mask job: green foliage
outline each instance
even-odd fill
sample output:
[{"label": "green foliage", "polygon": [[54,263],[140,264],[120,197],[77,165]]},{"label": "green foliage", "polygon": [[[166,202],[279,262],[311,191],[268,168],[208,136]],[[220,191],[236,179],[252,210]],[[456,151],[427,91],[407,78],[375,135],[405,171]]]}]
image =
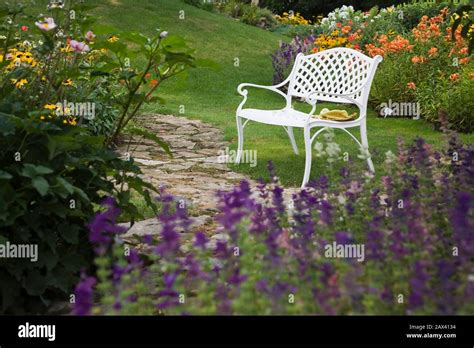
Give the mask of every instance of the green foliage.
[{"label": "green foliage", "polygon": [[440,113],[445,113],[452,129],[457,129],[464,132],[474,132],[474,118],[473,114],[474,106],[474,94],[472,93],[473,79],[463,72],[455,83],[448,81],[439,81],[436,83],[428,79],[417,88],[416,93],[416,99],[420,102],[422,114],[428,121],[435,124],[439,129],[440,125],[438,119]]},{"label": "green foliage", "polygon": [[313,36],[317,35],[321,33],[321,28],[317,26],[305,25],[296,25],[280,24],[270,29],[274,32],[292,37],[297,37],[304,38],[309,36]]},{"label": "green foliage", "polygon": [[[92,268],[92,248],[85,233],[90,220],[105,196],[114,196],[129,221],[142,217],[144,203],[153,209],[155,204],[149,193],[156,190],[141,179],[139,167],[131,160],[124,161],[103,142],[112,144],[145,103],[162,101],[153,94],[160,82],[183,71],[187,67],[195,63],[183,39],[159,31],[151,38],[132,33],[126,34],[130,41],[128,45],[108,32],[90,32],[91,20],[84,12],[90,7],[72,2],[65,8],[49,8],[47,14],[38,18],[24,13],[25,7],[16,2],[3,4],[0,9],[0,34],[5,37],[0,48],[0,243],[38,245],[38,260],[6,258],[0,259],[0,314],[41,313],[55,300],[68,298],[81,270]],[[92,103],[97,117],[88,118],[76,114],[69,106],[78,103]],[[135,57],[148,59],[148,70],[134,69],[128,62]],[[155,135],[132,130],[131,132],[153,140],[169,152],[168,146]],[[142,196],[141,205],[136,203],[136,195]],[[43,28],[37,27],[36,22],[43,23]]]},{"label": "green foliage", "polygon": [[132,161],[123,161],[113,152],[103,147],[103,137],[92,136],[85,127],[69,126],[61,127],[36,121],[26,117],[2,114],[0,120],[2,126],[0,135],[0,168],[0,222],[1,228],[0,239],[11,244],[29,244],[38,245],[38,262],[32,262],[28,259],[0,259],[1,292],[0,313],[38,313],[44,311],[53,299],[66,298],[77,279],[79,271],[90,267],[92,252],[86,233],[87,225],[96,208],[106,194],[117,197],[121,207],[131,215],[139,217],[141,212],[130,202],[130,191],[122,190],[124,186],[137,191],[152,205],[152,200],[146,188],[154,189],[139,178],[139,169]]},{"label": "green foliage", "polygon": [[[175,35],[170,35],[166,32],[162,32],[158,30],[151,38],[138,33],[127,33],[122,36],[137,48],[128,51],[126,44],[119,41],[111,40],[95,45],[97,50],[105,50],[110,53],[101,57],[93,74],[99,76],[107,76],[107,80],[114,86],[111,102],[118,106],[119,115],[112,134],[107,140],[107,144],[111,146],[117,143],[120,135],[129,122],[135,117],[144,104],[155,102],[162,102],[162,100],[154,94],[163,81],[167,80],[183,72],[188,68],[196,66],[193,50],[188,47],[184,39]],[[132,59],[137,56],[146,58],[146,62],[143,68],[132,66]]]},{"label": "green foliage", "polygon": [[400,22],[407,32],[416,26],[420,20],[422,16],[432,17],[438,14],[440,10],[446,7],[452,10],[453,6],[453,1],[412,1],[410,2],[404,3],[397,6],[397,10],[396,15],[398,19],[398,22]]},{"label": "green foliage", "polygon": [[260,8],[256,6],[245,5],[242,16],[241,21],[247,24],[264,28],[270,28],[272,27],[277,23],[271,11],[265,8]]}]

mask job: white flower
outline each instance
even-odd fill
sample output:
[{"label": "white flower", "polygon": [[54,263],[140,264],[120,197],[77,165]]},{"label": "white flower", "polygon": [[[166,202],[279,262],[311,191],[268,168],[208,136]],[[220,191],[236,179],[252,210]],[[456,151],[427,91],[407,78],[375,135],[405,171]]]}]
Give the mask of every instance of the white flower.
[{"label": "white flower", "polygon": [[317,153],[317,154],[321,154],[324,153],[324,146],[322,143],[318,142],[317,142],[314,144],[314,148]]},{"label": "white flower", "polygon": [[385,158],[385,163],[389,164],[394,162],[397,158],[390,150],[385,153],[386,160]]},{"label": "white flower", "polygon": [[342,205],[344,205],[346,202],[346,197],[344,195],[340,194],[337,197],[338,202]]},{"label": "white flower", "polygon": [[336,143],[331,142],[330,144],[329,142],[326,148],[326,151],[328,155],[328,156],[333,157],[337,156],[340,152],[341,150],[340,146]]},{"label": "white flower", "polygon": [[163,38],[167,37],[168,36],[168,32],[166,31],[164,31],[160,33],[160,37]]}]

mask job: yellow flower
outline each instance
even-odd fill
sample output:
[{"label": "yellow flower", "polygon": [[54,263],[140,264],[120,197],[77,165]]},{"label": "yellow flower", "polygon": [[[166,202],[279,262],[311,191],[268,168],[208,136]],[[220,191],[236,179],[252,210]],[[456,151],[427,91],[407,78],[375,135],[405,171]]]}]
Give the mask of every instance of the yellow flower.
[{"label": "yellow flower", "polygon": [[34,67],[38,64],[37,62],[34,58],[31,52],[26,51],[24,52],[18,50],[18,49],[12,48],[14,49],[9,49],[9,51],[5,58],[10,61],[12,62],[7,66],[7,70],[12,70],[21,65],[21,63],[25,63],[31,65],[29,66]]},{"label": "yellow flower", "polygon": [[70,79],[68,79],[64,81],[63,80],[62,85],[67,86],[73,86],[74,84],[72,80]]},{"label": "yellow flower", "polygon": [[64,53],[70,53],[74,51],[71,47],[72,46],[68,45],[67,46],[60,49],[61,52]]},{"label": "yellow flower", "polygon": [[20,88],[24,87],[24,85],[28,83],[28,80],[26,79],[20,79],[20,80],[12,78],[11,81],[15,86],[15,87],[20,89]]},{"label": "yellow flower", "polygon": [[52,110],[56,110],[57,109],[57,105],[55,104],[46,104],[44,107],[44,109]]},{"label": "yellow flower", "polygon": [[68,119],[68,123],[71,125],[75,125],[73,126],[77,125],[76,117],[70,117]]},{"label": "yellow flower", "polygon": [[45,120],[45,116],[40,116],[41,121],[42,120]]},{"label": "yellow flower", "polygon": [[119,39],[117,36],[114,35],[110,37],[106,40],[111,43],[114,43],[120,40]]},{"label": "yellow flower", "polygon": [[4,58],[4,57],[1,53],[0,55],[0,63],[2,63]]}]

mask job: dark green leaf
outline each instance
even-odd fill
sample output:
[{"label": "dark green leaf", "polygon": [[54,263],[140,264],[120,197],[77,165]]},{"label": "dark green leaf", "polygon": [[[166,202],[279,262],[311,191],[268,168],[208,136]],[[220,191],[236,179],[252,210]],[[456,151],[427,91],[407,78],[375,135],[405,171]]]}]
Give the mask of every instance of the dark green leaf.
[{"label": "dark green leaf", "polygon": [[40,176],[39,176],[32,178],[32,184],[40,194],[41,196],[45,196],[48,192],[49,188],[49,184],[47,180]]}]

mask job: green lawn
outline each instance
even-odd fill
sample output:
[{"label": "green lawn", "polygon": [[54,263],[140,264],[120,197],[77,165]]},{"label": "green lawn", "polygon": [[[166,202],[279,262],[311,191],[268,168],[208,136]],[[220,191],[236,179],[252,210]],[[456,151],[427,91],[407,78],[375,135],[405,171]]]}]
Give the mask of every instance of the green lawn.
[{"label": "green lawn", "polygon": [[[99,24],[109,25],[120,31],[140,31],[149,34],[158,27],[171,33],[183,36],[195,50],[198,58],[212,59],[220,65],[220,69],[197,68],[191,71],[186,80],[180,79],[166,82],[160,90],[160,95],[168,102],[164,105],[148,105],[145,111],[179,114],[181,104],[186,110],[183,116],[200,119],[220,127],[225,133],[226,138],[235,149],[237,138],[235,124],[235,110],[241,100],[235,89],[239,83],[246,82],[269,85],[272,81],[272,71],[270,54],[278,47],[279,40],[289,40],[283,36],[240,23],[225,16],[204,11],[188,5],[179,0],[95,0],[100,7],[94,11]],[[247,164],[232,167],[236,170],[244,172],[255,178],[266,176],[266,164],[268,160],[273,160],[283,183],[287,185],[299,185],[302,178],[304,166],[304,152],[302,144],[302,130],[295,130],[301,154],[297,157],[293,154],[288,138],[283,128],[249,123],[245,131],[246,140],[244,148],[258,151],[258,165],[252,168]],[[396,149],[397,136],[408,142],[419,135],[436,146],[441,144],[442,134],[435,132],[430,124],[420,120],[416,121],[409,119],[377,118],[375,112],[371,111],[368,117],[368,130],[369,142],[376,169],[380,167],[386,151]],[[267,108],[279,107],[283,105],[281,98],[268,92],[261,92],[251,89],[250,105]],[[358,151],[352,140],[346,134],[338,133],[336,140],[343,150],[355,155]],[[327,173],[328,169],[323,161],[314,161],[312,171],[312,177],[323,173]],[[462,135],[463,141],[474,143],[474,134]],[[184,10],[185,19],[179,19],[180,10]],[[239,59],[239,67],[234,66],[235,58]]]}]

